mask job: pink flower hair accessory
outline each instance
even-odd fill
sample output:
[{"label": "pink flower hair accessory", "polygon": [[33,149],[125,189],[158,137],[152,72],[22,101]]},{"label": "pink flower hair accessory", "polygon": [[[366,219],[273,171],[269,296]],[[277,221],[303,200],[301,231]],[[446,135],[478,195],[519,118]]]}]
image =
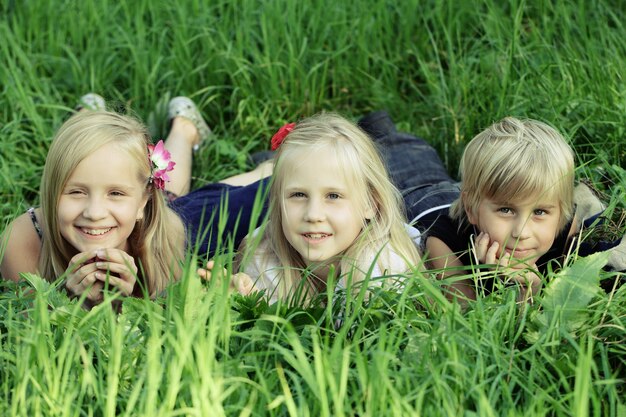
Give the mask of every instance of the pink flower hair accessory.
[{"label": "pink flower hair accessory", "polygon": [[165,182],[169,182],[170,179],[166,172],[172,171],[175,165],[175,162],[171,161],[171,153],[165,149],[163,141],[159,140],[156,145],[148,144],[148,151],[149,159],[151,162],[152,173],[149,181],[158,189],[164,190],[165,186]]},{"label": "pink flower hair accessory", "polygon": [[280,128],[273,136],[271,139],[271,150],[273,151],[278,149],[287,136],[295,127],[297,123],[287,123]]}]

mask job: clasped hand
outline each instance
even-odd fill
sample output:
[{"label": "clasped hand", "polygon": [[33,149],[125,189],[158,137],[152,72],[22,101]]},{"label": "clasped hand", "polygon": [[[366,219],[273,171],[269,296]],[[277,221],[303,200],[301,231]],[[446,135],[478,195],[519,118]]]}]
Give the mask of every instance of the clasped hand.
[{"label": "clasped hand", "polygon": [[70,261],[65,285],[69,292],[78,297],[87,292],[86,299],[94,304],[102,303],[104,286],[108,281],[108,287],[118,291],[126,297],[132,294],[136,281],[138,269],[132,256],[119,249],[102,249],[78,253]]}]

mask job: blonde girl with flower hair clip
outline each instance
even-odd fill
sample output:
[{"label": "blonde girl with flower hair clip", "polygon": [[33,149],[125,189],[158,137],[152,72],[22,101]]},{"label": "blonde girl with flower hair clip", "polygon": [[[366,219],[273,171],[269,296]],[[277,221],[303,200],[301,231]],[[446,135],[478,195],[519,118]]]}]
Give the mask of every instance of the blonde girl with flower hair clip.
[{"label": "blonde girl with flower hair clip", "polygon": [[[341,116],[324,113],[284,126],[272,140],[272,148],[278,148],[269,198],[269,222],[264,230],[258,229],[244,241],[235,266],[237,272],[232,277],[231,284],[240,292],[246,294],[256,290],[265,290],[271,301],[281,300],[290,301],[297,295],[308,301],[316,294],[324,292],[330,275],[334,270],[340,287],[347,288],[350,284],[356,288],[369,277],[378,285],[382,284],[380,277],[393,277],[386,281],[396,280],[401,275],[420,267],[421,259],[409,230],[417,237],[416,231],[405,224],[400,194],[392,183],[375,145],[365,132]],[[201,278],[210,279],[216,262],[210,261],[205,269],[197,270]]]},{"label": "blonde girl with flower hair clip", "polygon": [[107,111],[82,111],[71,117],[61,126],[51,144],[43,171],[40,190],[41,206],[17,218],[11,225],[1,268],[2,277],[18,281],[20,272],[39,273],[49,281],[64,276],[66,287],[70,293],[78,296],[86,292],[86,302],[88,307],[102,301],[102,289],[107,285],[128,296],[156,295],[180,275],[180,261],[183,257],[185,236],[183,223],[177,214],[168,207],[161,191],[173,166],[162,143],[151,146],[146,128],[134,118]]},{"label": "blonde girl with flower hair clip", "polygon": [[[97,106],[83,106],[61,126],[52,143],[46,161],[40,189],[41,208],[31,208],[12,222],[2,234],[4,250],[0,266],[2,278],[18,282],[21,273],[36,273],[51,281],[62,277],[69,293],[77,297],[85,294],[85,306],[89,307],[102,302],[105,284],[127,296],[154,296],[179,277],[185,250],[189,249],[202,256],[217,250],[221,242],[231,238],[240,241],[246,234],[265,184],[262,180],[272,172],[265,167],[208,184],[190,192],[193,153],[201,142],[209,138],[212,133],[192,99],[180,96],[171,99],[168,105],[170,130],[165,141],[151,144],[146,127],[135,118],[106,111],[104,98],[92,93],[83,101]],[[215,213],[229,212],[229,218],[212,221]],[[259,209],[263,218],[264,206]]]}]

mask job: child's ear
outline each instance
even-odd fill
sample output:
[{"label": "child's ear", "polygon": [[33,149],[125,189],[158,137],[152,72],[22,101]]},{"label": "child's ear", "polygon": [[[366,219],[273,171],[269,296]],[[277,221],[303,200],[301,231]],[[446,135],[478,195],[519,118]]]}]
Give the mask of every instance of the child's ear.
[{"label": "child's ear", "polygon": [[144,218],[144,211],[148,201],[149,201],[149,197],[147,193],[146,193],[142,200],[142,201],[139,208],[138,209],[136,217],[136,220],[140,220]]},{"label": "child's ear", "polygon": [[467,194],[465,191],[461,193],[461,202],[463,209],[465,212],[468,220],[470,224],[475,225],[479,222],[477,222],[477,217],[473,209],[469,207],[468,196],[467,198]]},{"label": "child's ear", "polygon": [[375,199],[373,198],[372,197],[366,205],[364,213],[364,219],[370,221],[375,218],[376,214],[378,210],[378,205]]}]

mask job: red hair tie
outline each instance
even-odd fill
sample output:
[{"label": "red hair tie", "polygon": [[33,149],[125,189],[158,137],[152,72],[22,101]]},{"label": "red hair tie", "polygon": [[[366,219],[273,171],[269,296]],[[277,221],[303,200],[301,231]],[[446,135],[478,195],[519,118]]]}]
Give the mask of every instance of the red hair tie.
[{"label": "red hair tie", "polygon": [[278,149],[287,136],[295,127],[297,123],[287,123],[280,128],[273,136],[271,139],[271,150],[274,151]]}]

